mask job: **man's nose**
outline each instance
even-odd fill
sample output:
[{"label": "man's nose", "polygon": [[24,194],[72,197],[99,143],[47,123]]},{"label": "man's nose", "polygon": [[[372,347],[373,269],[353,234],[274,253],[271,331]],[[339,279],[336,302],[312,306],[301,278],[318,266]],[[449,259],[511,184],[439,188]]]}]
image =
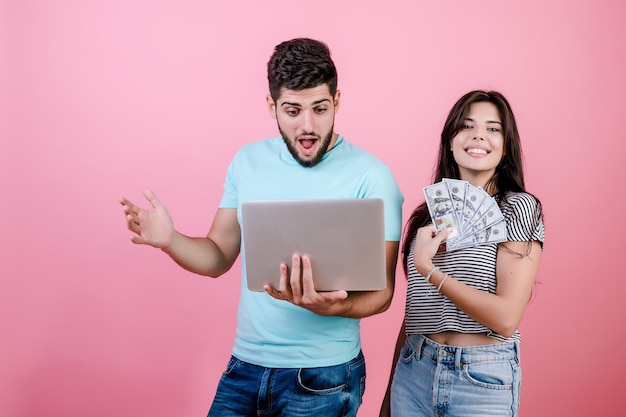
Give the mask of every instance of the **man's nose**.
[{"label": "man's nose", "polygon": [[314,130],[313,127],[313,115],[311,111],[305,111],[304,113],[303,111],[302,125],[301,127],[303,131],[307,132],[311,132]]}]

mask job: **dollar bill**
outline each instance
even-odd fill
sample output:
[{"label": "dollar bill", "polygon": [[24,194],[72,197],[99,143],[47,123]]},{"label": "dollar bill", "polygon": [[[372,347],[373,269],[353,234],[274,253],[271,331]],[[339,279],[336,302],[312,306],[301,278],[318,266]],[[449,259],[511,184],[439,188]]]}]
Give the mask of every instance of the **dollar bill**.
[{"label": "dollar bill", "polygon": [[472,185],[467,181],[445,178],[442,181],[423,188],[429,213],[433,224],[438,232],[446,228],[452,228],[451,234],[444,240],[448,251],[470,247],[483,244],[506,241],[506,224],[498,203],[483,189]]},{"label": "dollar bill", "polygon": [[507,240],[506,225],[506,221],[502,220],[474,233],[461,237],[454,241],[446,244],[446,250],[449,251],[482,245],[482,244],[497,243],[503,242]]},{"label": "dollar bill", "polygon": [[446,185],[449,194],[452,201],[453,209],[453,213],[460,231],[464,230],[463,229],[463,224],[465,220],[463,217],[463,211],[465,203],[465,197],[466,191],[469,185],[467,181],[452,179],[447,179],[447,178],[442,181]]},{"label": "dollar bill", "polygon": [[453,229],[447,239],[449,241],[453,240],[460,235],[460,230],[457,224],[456,217],[454,213],[454,206],[453,201],[446,186],[443,182],[439,182],[423,188],[424,193],[427,205],[433,224],[438,232],[448,227]]}]

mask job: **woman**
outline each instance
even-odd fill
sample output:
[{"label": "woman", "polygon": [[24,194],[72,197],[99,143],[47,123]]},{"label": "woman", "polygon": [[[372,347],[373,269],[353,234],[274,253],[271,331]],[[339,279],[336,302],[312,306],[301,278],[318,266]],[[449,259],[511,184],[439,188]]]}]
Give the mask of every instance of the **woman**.
[{"label": "woman", "polygon": [[519,349],[520,335],[517,329],[530,298],[543,248],[544,233],[541,204],[535,197],[525,191],[520,140],[514,116],[506,98],[498,92],[472,91],[462,97],[452,108],[443,128],[434,182],[438,183],[446,178],[466,181],[473,186],[482,188],[496,201],[506,222],[506,241],[453,250],[446,250],[445,241],[452,229],[446,228],[437,234],[425,202],[415,209],[406,226],[402,250],[403,265],[408,281],[405,317],[397,342],[394,358],[395,366],[380,416],[517,416],[521,381]]}]

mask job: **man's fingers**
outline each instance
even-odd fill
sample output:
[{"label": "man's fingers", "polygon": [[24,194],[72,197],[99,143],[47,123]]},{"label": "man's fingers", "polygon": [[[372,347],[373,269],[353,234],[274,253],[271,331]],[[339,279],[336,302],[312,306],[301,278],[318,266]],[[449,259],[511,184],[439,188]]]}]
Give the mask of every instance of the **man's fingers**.
[{"label": "man's fingers", "polygon": [[125,214],[137,214],[139,209],[131,202],[125,198],[124,197],[120,197],[118,201],[123,207]]},{"label": "man's fingers", "polygon": [[162,205],[162,204],[156,196],[156,195],[150,188],[146,188],[144,191],[144,195],[147,200],[149,201],[153,208],[156,208]]},{"label": "man's fingers", "polygon": [[312,268],[310,258],[307,256],[303,256],[301,260],[302,262],[302,289],[304,294],[308,294],[315,293],[315,290],[312,273]]},{"label": "man's fingers", "polygon": [[135,244],[143,244],[146,242],[138,235],[133,235],[135,236],[131,236],[131,241]]},{"label": "man's fingers", "polygon": [[344,290],[337,290],[339,291],[334,291],[324,292],[320,293],[326,300],[334,303],[337,302],[341,301],[347,298],[348,296],[348,292]]},{"label": "man's fingers", "polygon": [[291,295],[291,288],[289,282],[289,272],[286,264],[281,264],[279,269],[280,271],[280,276],[279,287],[277,292],[282,295],[283,299],[288,299]]},{"label": "man's fingers", "polygon": [[128,229],[138,234],[140,233],[140,225],[138,217],[131,214],[130,214],[128,215],[127,216],[127,223]]},{"label": "man's fingers", "polygon": [[293,253],[292,258],[292,263],[291,274],[289,282],[291,289],[291,293],[296,297],[296,302],[300,300],[302,295],[301,278],[301,259],[299,255]]},{"label": "man's fingers", "polygon": [[266,293],[272,297],[277,299],[284,300],[285,300],[285,298],[281,292],[275,289],[270,285],[266,283],[263,287]]}]

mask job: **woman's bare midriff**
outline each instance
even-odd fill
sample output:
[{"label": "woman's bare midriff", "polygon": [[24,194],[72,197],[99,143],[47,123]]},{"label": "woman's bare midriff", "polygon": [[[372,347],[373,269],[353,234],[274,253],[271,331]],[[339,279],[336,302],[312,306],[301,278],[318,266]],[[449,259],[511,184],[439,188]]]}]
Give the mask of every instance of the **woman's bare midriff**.
[{"label": "woman's bare midriff", "polygon": [[485,333],[463,333],[451,331],[425,335],[430,339],[442,345],[459,346],[465,347],[486,345],[498,343],[502,343],[499,340],[489,336]]}]

